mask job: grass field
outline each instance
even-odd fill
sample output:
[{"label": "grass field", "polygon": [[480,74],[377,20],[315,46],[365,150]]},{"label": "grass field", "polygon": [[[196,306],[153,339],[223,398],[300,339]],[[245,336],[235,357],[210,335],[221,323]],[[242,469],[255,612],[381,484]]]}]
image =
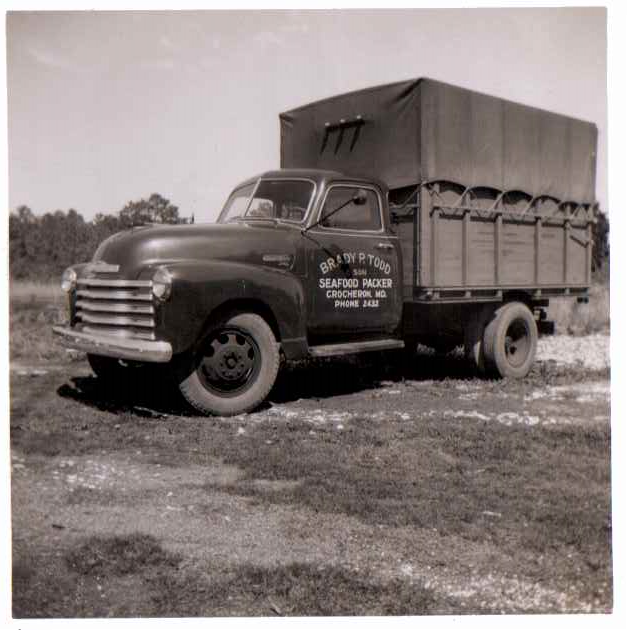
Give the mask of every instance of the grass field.
[{"label": "grass field", "polygon": [[84,358],[76,352],[68,352],[56,343],[52,331],[53,326],[67,321],[66,298],[58,284],[29,282],[10,282],[9,295],[9,352],[11,361],[28,365],[40,363],[58,363]]},{"label": "grass field", "polygon": [[33,281],[10,281],[10,299],[13,304],[36,304],[49,306],[56,305],[63,306],[65,299],[58,282],[52,283],[41,283]]}]

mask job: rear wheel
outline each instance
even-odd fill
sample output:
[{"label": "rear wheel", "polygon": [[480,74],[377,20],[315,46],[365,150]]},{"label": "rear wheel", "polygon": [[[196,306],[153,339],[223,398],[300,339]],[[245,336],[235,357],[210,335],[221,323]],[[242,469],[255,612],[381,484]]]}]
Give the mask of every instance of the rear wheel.
[{"label": "rear wheel", "polygon": [[485,329],[483,344],[485,359],[490,371],[495,372],[502,377],[522,378],[527,375],[531,368],[535,359],[538,337],[537,326],[533,315],[527,306],[520,302],[511,302],[498,309],[495,313],[494,317]]},{"label": "rear wheel", "polygon": [[179,383],[181,393],[193,407],[202,413],[214,415],[230,416],[250,411],[256,407],[266,398],[276,379],[280,361],[279,347],[272,331],[264,319],[254,313],[243,313],[230,316],[215,326],[192,360],[188,370]]}]

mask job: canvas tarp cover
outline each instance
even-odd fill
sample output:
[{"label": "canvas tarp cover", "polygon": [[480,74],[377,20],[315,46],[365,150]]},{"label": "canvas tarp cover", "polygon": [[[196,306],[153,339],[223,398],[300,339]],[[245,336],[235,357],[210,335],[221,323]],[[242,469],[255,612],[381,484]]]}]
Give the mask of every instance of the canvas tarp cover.
[{"label": "canvas tarp cover", "polygon": [[392,189],[432,180],[448,180],[467,186],[487,186],[501,190],[520,190],[533,195],[547,194],[560,200],[587,203],[594,202],[597,131],[593,124],[427,79],[418,79],[349,93],[307,105],[281,114],[281,167],[286,168],[319,168],[374,177],[382,180]]}]

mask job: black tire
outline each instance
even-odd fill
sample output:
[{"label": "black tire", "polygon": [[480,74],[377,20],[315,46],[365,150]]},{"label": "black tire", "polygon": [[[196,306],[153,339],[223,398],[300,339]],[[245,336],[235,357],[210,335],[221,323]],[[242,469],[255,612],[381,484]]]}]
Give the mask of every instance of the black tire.
[{"label": "black tire", "polygon": [[214,327],[190,362],[189,368],[179,381],[179,388],[183,396],[197,410],[206,415],[230,416],[251,411],[264,401],[275,382],[280,362],[279,346],[271,329],[261,316],[251,313],[243,313],[229,316]]},{"label": "black tire", "polygon": [[534,362],[537,348],[538,336],[537,326],[533,315],[527,306],[520,302],[510,302],[495,311],[494,316],[485,329],[483,341],[483,347],[486,363],[491,373],[501,377],[522,378],[528,374]]}]

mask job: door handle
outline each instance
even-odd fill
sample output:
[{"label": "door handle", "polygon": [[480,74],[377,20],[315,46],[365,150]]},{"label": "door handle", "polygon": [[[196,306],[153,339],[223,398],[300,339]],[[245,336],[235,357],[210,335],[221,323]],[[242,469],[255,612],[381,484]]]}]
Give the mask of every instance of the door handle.
[{"label": "door handle", "polygon": [[385,250],[390,250],[394,249],[394,245],[390,243],[386,242],[381,242],[376,245],[376,249]]}]

